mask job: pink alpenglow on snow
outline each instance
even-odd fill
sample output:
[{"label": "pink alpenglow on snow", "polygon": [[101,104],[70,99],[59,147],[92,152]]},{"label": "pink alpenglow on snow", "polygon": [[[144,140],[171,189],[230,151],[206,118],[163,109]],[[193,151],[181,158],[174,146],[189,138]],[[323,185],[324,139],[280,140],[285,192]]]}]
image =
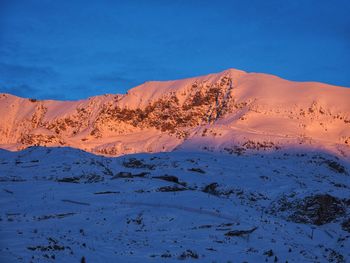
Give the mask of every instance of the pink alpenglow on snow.
[{"label": "pink alpenglow on snow", "polygon": [[68,146],[98,154],[115,156],[133,153],[171,151],[215,151],[241,154],[261,150],[266,151],[291,148],[321,149],[346,158],[350,158],[350,89],[314,82],[298,82],[288,81],[272,75],[246,72],[234,69],[229,69],[220,73],[174,81],[150,81],[131,89],[126,95],[104,95],[78,101],[60,101],[27,99],[5,94],[0,94],[0,148],[16,151],[32,146]]},{"label": "pink alpenglow on snow", "polygon": [[125,95],[104,95],[78,101],[43,101],[21,98],[6,94],[0,95],[0,148],[0,164],[0,262],[141,262],[159,262],[198,259],[198,262],[237,262],[348,262],[350,258],[350,198],[350,89],[312,82],[291,82],[271,75],[252,73],[231,69],[217,74],[175,81],[149,82],[132,89]]}]

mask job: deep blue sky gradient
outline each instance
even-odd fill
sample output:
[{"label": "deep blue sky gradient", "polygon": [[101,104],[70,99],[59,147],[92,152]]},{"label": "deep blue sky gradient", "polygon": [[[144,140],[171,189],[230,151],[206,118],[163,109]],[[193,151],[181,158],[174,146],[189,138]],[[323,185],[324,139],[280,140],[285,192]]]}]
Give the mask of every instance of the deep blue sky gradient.
[{"label": "deep blue sky gradient", "polygon": [[301,81],[319,81],[337,85],[350,87],[350,0],[299,0],[283,1],[279,0],[193,1],[188,0],[156,1],[149,0],[139,1],[112,1],[104,0],[96,1],[76,0],[72,1],[28,0],[0,0],[0,92],[6,92],[26,97],[34,97],[44,99],[78,99],[105,93],[124,93],[130,88],[149,80],[170,80],[217,72],[229,68],[236,68],[252,72],[271,73],[287,79]]}]

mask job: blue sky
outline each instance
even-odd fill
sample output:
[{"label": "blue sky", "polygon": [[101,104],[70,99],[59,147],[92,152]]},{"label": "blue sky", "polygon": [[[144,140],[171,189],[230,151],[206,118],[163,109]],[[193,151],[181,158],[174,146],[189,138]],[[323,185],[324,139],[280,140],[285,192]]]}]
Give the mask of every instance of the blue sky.
[{"label": "blue sky", "polygon": [[231,67],[253,72],[271,73],[287,79],[301,81],[319,81],[337,85],[350,87],[350,0],[303,0],[283,1],[279,0],[195,1],[154,1],[150,0],[138,1],[112,1],[104,0],[96,1],[0,0],[0,92],[6,92],[25,97],[34,97],[42,99],[78,99],[106,93],[124,93],[130,88],[149,80],[170,80],[217,72]]}]

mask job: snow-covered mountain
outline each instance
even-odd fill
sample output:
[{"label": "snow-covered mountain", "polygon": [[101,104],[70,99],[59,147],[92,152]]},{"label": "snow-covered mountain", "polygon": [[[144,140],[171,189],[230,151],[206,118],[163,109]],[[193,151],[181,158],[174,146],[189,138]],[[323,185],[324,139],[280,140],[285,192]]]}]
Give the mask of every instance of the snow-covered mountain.
[{"label": "snow-covered mountain", "polygon": [[294,82],[285,80],[272,75],[245,72],[232,68],[221,73],[175,81],[147,82],[132,89],[126,95],[104,95],[78,101],[62,101],[26,99],[6,94],[0,95],[0,148],[18,150],[31,146],[68,146],[85,150],[94,153],[113,156],[132,153],[180,150],[189,151],[221,151],[240,154],[250,151],[300,147],[307,148],[320,148],[349,159],[350,131],[350,89],[313,82]]},{"label": "snow-covered mountain", "polygon": [[0,94],[0,154],[0,262],[176,262],[183,260],[206,262],[350,262],[350,89],[312,82],[302,83],[287,81],[271,75],[252,73],[231,69],[217,74],[183,80],[162,82],[148,82],[131,90],[125,95],[103,95],[79,101],[41,101],[16,97],[8,94]]}]

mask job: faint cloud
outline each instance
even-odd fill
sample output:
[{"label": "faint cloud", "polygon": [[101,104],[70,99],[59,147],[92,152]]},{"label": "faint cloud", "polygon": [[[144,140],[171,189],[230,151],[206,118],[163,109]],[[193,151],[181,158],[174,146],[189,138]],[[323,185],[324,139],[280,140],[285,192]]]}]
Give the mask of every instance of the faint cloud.
[{"label": "faint cloud", "polygon": [[28,82],[36,82],[40,83],[44,81],[49,79],[51,80],[57,77],[58,74],[51,68],[49,67],[27,66],[14,64],[0,63],[0,81],[13,83],[14,81],[18,83],[23,81]]},{"label": "faint cloud", "polygon": [[6,93],[20,97],[25,98],[46,99],[66,100],[67,98],[66,94],[62,93],[63,92],[58,92],[52,89],[48,92],[42,90],[42,89],[38,88],[25,84],[20,84],[18,85],[0,85],[0,93]]},{"label": "faint cloud", "polygon": [[27,94],[32,94],[32,97],[35,97],[40,91],[40,90],[25,84],[20,84],[22,85],[8,86],[4,86],[0,87],[0,93],[7,93],[21,97],[26,97],[29,95]]},{"label": "faint cloud", "polygon": [[16,64],[4,63],[0,63],[0,92],[5,93],[9,93],[17,96],[24,97],[30,97],[39,99],[46,98],[63,98],[62,94],[56,94],[56,92],[53,88],[49,88],[50,85],[51,87],[58,76],[58,73],[49,67],[31,66]]},{"label": "faint cloud", "polygon": [[138,80],[125,77],[121,77],[120,74],[116,73],[110,73],[106,74],[102,74],[96,75],[90,78],[91,81],[99,85],[103,85],[105,84],[110,85],[108,84],[118,85],[129,86],[134,85],[138,82],[136,81]]}]

